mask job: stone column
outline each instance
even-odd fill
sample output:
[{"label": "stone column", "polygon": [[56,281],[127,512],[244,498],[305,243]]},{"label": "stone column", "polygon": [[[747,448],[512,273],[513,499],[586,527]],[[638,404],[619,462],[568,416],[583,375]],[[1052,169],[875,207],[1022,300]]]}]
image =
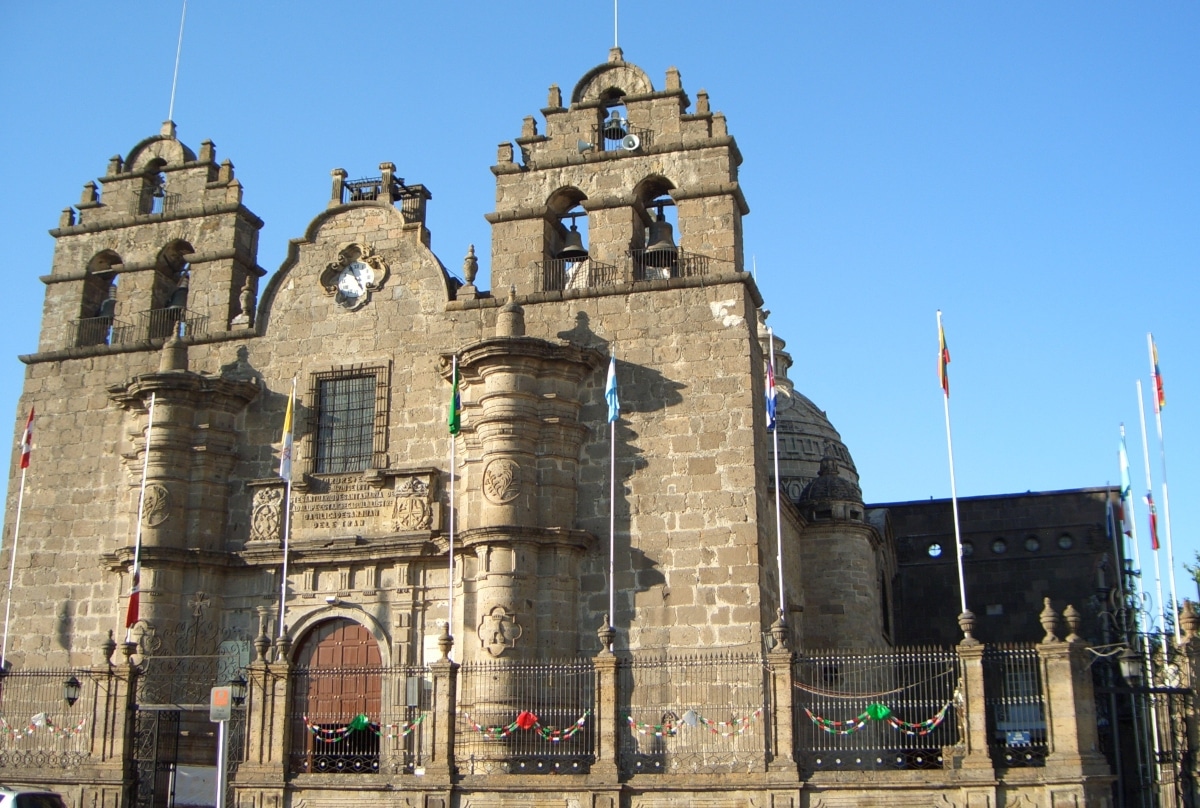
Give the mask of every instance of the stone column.
[{"label": "stone column", "polygon": [[794,687],[793,672],[794,655],[787,644],[788,628],[781,615],[769,629],[774,642],[772,649],[767,655],[767,684],[772,711],[768,719],[768,771],[797,772],[798,766],[795,757],[795,749],[793,691]]},{"label": "stone column", "polygon": [[457,674],[459,666],[447,657],[453,642],[445,627],[438,641],[442,657],[430,665],[433,678],[433,748],[429,762],[426,766],[426,774],[431,782],[448,787],[456,771],[454,760],[454,751],[457,705]]},{"label": "stone column", "polygon": [[593,661],[596,678],[596,689],[593,718],[595,729],[595,747],[596,761],[591,770],[592,775],[615,783],[619,776],[619,757],[620,717],[617,712],[618,698],[618,658],[609,650],[614,632],[606,625],[600,629],[602,649]]},{"label": "stone column", "polygon": [[[1040,662],[1047,732],[1048,752],[1045,769],[1047,779],[1074,782],[1082,789],[1083,804],[1102,804],[1088,799],[1088,795],[1107,789],[1113,778],[1099,749],[1095,699],[1085,641],[1076,633],[1078,613],[1069,605],[1066,610],[1070,632],[1066,640],[1059,640],[1049,628],[1043,642],[1036,646]],[[1043,614],[1043,624],[1054,624],[1049,619],[1050,608],[1048,602]]]},{"label": "stone column", "polygon": [[957,647],[960,673],[959,690],[962,701],[956,707],[959,723],[960,745],[954,754],[959,758],[955,763],[957,768],[973,771],[988,779],[995,779],[994,769],[988,748],[984,675],[983,664],[984,645],[968,635]]}]

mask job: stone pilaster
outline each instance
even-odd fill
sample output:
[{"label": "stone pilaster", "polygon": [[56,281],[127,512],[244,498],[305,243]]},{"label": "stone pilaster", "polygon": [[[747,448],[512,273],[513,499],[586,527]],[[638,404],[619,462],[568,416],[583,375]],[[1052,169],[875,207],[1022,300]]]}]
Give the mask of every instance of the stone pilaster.
[{"label": "stone pilaster", "polygon": [[959,694],[962,702],[954,707],[958,711],[960,742],[952,754],[957,757],[956,766],[988,779],[994,779],[995,774],[988,747],[983,657],[985,645],[969,636],[957,646],[960,673]]},{"label": "stone pilaster", "polygon": [[769,771],[796,772],[798,768],[794,753],[795,747],[793,709],[793,653],[782,644],[778,644],[767,656],[767,680],[771,696],[772,713],[769,719]]},{"label": "stone pilaster", "polygon": [[1046,777],[1078,779],[1109,776],[1108,766],[1099,749],[1094,692],[1084,642],[1074,636],[1066,641],[1043,642],[1037,645],[1043,683],[1049,751],[1046,762]]}]

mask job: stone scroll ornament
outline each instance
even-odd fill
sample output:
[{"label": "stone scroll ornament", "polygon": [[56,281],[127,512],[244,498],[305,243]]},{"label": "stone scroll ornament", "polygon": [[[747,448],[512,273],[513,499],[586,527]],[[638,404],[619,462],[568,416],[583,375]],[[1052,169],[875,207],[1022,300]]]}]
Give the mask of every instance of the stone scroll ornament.
[{"label": "stone scroll ornament", "polygon": [[327,295],[333,296],[337,304],[349,310],[359,309],[370,300],[371,293],[382,288],[389,271],[386,263],[370,246],[352,242],[339,245],[337,260],[328,264],[320,277],[320,282]]},{"label": "stone scroll ornament", "polygon": [[494,460],[488,464],[483,473],[482,480],[482,487],[485,497],[494,504],[505,504],[514,500],[519,496],[521,487],[518,464],[510,459],[502,458]]},{"label": "stone scroll ornament", "polygon": [[481,642],[482,648],[493,657],[499,657],[507,650],[515,647],[516,642],[523,633],[523,629],[517,621],[516,616],[509,612],[502,606],[495,606],[483,616],[477,630],[477,634]]},{"label": "stone scroll ornament", "polygon": [[280,488],[264,488],[255,491],[253,501],[250,527],[251,531],[250,540],[258,542],[280,541],[281,512],[283,493]]},{"label": "stone scroll ornament", "polygon": [[394,529],[398,531],[424,531],[432,528],[432,504],[430,500],[430,485],[419,477],[412,477],[402,481],[397,481],[395,488],[395,498],[393,510]]},{"label": "stone scroll ornament", "polygon": [[168,489],[160,483],[151,483],[145,487],[143,506],[143,523],[150,527],[155,527],[168,520],[170,505],[170,495]]}]

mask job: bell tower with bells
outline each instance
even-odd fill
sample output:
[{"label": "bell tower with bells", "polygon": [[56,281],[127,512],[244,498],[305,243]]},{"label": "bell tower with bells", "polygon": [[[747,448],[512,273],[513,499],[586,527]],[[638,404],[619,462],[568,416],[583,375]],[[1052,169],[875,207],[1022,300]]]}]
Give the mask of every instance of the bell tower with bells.
[{"label": "bell tower with bells", "polygon": [[743,271],[741,218],[749,212],[736,177],[742,157],[721,113],[711,113],[707,92],[700,90],[693,110],[675,67],[667,70],[664,89],[657,90],[644,70],[624,60],[621,48],[613,47],[607,62],[588,71],[576,84],[565,107],[559,86],[551,85],[544,115],[545,133],[539,133],[536,118],[526,117],[517,143],[501,143],[493,171],[497,179],[497,209],[486,217],[492,225],[492,280],[497,289],[515,286],[521,294],[538,293],[586,294],[585,290],[706,275]]}]

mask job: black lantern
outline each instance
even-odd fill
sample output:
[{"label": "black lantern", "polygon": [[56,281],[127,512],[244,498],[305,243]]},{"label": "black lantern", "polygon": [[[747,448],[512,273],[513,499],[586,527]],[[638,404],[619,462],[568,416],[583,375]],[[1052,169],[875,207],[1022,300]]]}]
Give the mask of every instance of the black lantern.
[{"label": "black lantern", "polygon": [[62,685],[62,695],[69,707],[74,705],[80,697],[82,686],[81,682],[72,674]]},{"label": "black lantern", "polygon": [[240,671],[227,683],[230,688],[231,699],[234,706],[241,706],[245,701],[247,690],[247,682]]},{"label": "black lantern", "polygon": [[1144,683],[1142,662],[1144,658],[1127,646],[1118,657],[1118,665],[1122,676],[1131,688],[1139,689]]}]

